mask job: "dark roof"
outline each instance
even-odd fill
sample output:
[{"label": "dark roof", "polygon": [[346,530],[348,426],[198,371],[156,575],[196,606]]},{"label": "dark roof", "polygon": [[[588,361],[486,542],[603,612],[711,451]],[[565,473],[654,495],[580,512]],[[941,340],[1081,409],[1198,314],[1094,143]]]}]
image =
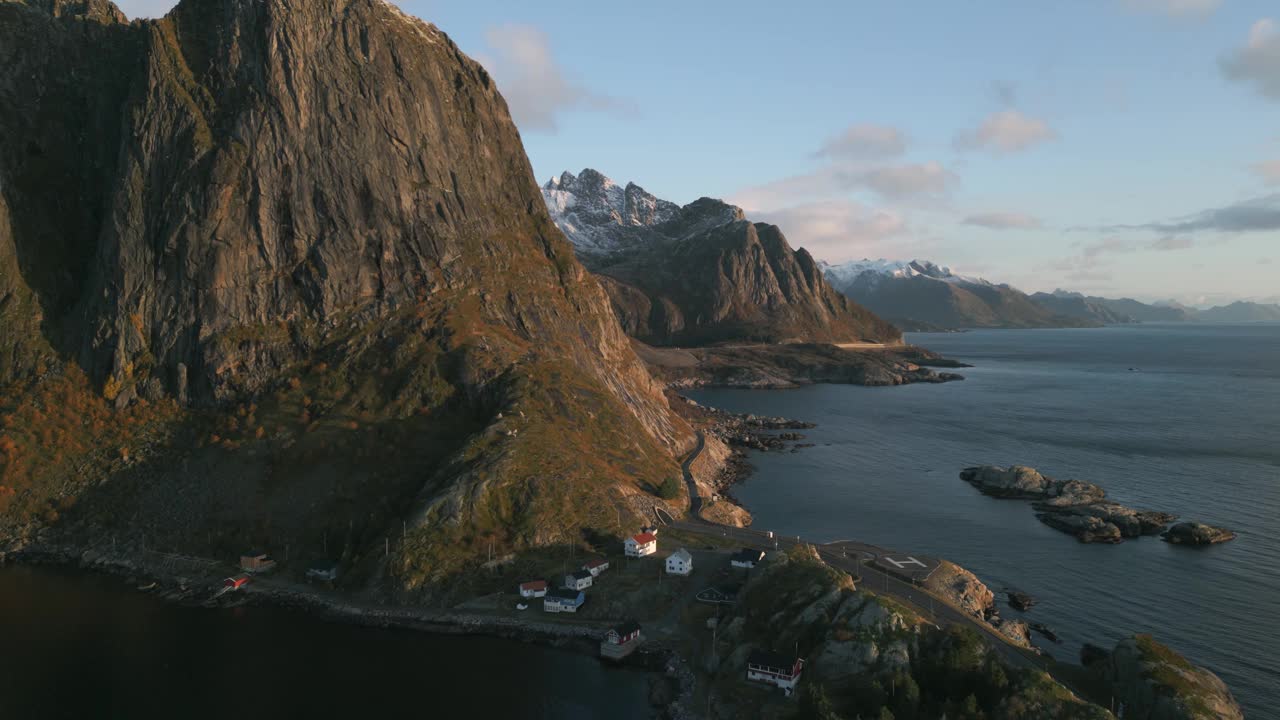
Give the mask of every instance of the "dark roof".
[{"label": "dark roof", "polygon": [[795,666],[796,658],[769,651],[761,650],[753,650],[749,656],[748,661],[748,665],[754,665],[789,670]]},{"label": "dark roof", "polygon": [[614,627],[610,630],[621,636],[626,636],[631,634],[640,630],[640,625],[634,621],[628,621]]},{"label": "dark roof", "polygon": [[741,562],[757,562],[762,559],[764,552],[756,549],[744,548],[733,555],[731,560]]},{"label": "dark roof", "polygon": [[521,583],[519,587],[522,589],[528,589],[532,590],[545,589],[548,584],[546,580],[537,580]]},{"label": "dark roof", "polygon": [[312,563],[309,567],[310,570],[314,570],[328,572],[337,570],[338,566],[337,562],[324,560]]},{"label": "dark roof", "polygon": [[585,563],[585,566],[589,568],[592,567],[597,567],[603,565],[608,564],[608,560],[603,558],[592,558]]},{"label": "dark roof", "polygon": [[255,550],[243,553],[243,557],[252,557],[254,558],[266,556],[267,554],[266,552]]},{"label": "dark roof", "polygon": [[552,599],[571,600],[575,601],[583,595],[581,591],[562,588],[549,590],[546,597]]},{"label": "dark roof", "polygon": [[579,570],[573,573],[572,572],[572,577],[579,580],[592,577],[592,575],[589,571],[584,569],[585,570]]}]

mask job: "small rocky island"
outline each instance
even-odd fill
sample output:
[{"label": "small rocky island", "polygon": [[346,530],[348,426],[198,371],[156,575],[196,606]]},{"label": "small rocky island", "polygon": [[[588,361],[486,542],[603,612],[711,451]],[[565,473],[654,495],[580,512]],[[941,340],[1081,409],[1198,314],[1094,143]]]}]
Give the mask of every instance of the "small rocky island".
[{"label": "small rocky island", "polygon": [[992,466],[966,468],[959,476],[985,494],[994,497],[1033,500],[1038,519],[1051,527],[1075,536],[1082,542],[1118,543],[1128,538],[1160,534],[1178,516],[1165,512],[1133,509],[1106,499],[1106,492],[1099,485],[1079,480],[1055,480],[1030,467],[1014,466],[1007,468]]},{"label": "small rocky island", "polygon": [[1195,546],[1216,544],[1236,539],[1236,534],[1229,530],[1195,522],[1183,522],[1174,525],[1161,534],[1162,539],[1172,544],[1189,545]]}]

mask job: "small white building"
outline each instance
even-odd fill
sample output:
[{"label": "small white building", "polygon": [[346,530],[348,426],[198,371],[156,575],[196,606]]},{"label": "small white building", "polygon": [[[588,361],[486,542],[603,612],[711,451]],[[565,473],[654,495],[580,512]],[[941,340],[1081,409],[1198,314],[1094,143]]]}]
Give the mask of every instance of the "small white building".
[{"label": "small white building", "polygon": [[531,581],[520,584],[519,589],[520,596],[524,598],[538,598],[543,597],[547,594],[548,584],[546,580],[538,580],[536,581]]},{"label": "small white building", "polygon": [[764,552],[760,550],[747,548],[743,549],[731,556],[731,566],[735,568],[748,569],[754,569],[762,560],[764,556]]},{"label": "small white building", "polygon": [[667,574],[686,576],[690,574],[693,568],[693,559],[691,554],[685,548],[681,548],[666,558],[666,570]]},{"label": "small white building", "polygon": [[595,558],[586,562],[582,567],[582,569],[590,572],[593,577],[597,577],[609,568],[609,563],[607,559],[601,558]]},{"label": "small white building", "polygon": [[566,575],[564,579],[564,588],[578,591],[583,590],[592,586],[594,577],[590,571],[586,570],[581,570]]},{"label": "small white building", "polygon": [[746,674],[747,680],[766,683],[781,688],[787,696],[791,695],[800,679],[804,663],[803,658],[794,658],[766,651],[756,650],[749,655]]},{"label": "small white building", "polygon": [[624,546],[625,554],[630,557],[642,557],[654,554],[657,550],[657,538],[653,533],[643,532],[626,539]]}]

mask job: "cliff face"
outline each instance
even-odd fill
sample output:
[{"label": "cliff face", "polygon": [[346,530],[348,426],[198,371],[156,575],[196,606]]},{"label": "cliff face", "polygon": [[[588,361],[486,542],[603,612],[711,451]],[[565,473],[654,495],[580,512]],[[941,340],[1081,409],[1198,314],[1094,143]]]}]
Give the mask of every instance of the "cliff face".
[{"label": "cliff face", "polygon": [[696,345],[733,342],[899,342],[900,331],[830,288],[814,259],[804,249],[793,250],[777,226],[747,221],[739,208],[706,197],[682,207],[651,195],[633,183],[622,188],[590,168],[575,176],[567,172],[543,186],[543,195],[558,225],[562,228],[589,269],[607,279],[603,282],[627,334],[653,345]]},{"label": "cliff face", "polygon": [[[162,20],[125,24],[116,8],[101,0],[0,2],[0,342],[0,384],[35,382],[50,360],[69,357],[120,410],[140,397],[216,409],[278,393],[283,406],[300,371],[318,364],[346,374],[323,409],[307,399],[305,417],[348,408],[362,426],[427,418],[485,428],[486,452],[446,453],[431,466],[415,467],[420,520],[470,520],[495,487],[530,482],[531,469],[511,464],[543,434],[632,448],[633,469],[666,467],[693,439],[634,355],[605,295],[549,218],[505,103],[486,72],[437,29],[376,0],[185,0]],[[600,474],[619,465],[612,449],[539,467],[546,478]],[[484,510],[491,526],[537,507],[538,491],[522,485],[521,499]],[[517,406],[525,431],[493,431],[494,412]],[[261,451],[279,452],[268,432]],[[404,509],[404,497],[378,500]]]}]

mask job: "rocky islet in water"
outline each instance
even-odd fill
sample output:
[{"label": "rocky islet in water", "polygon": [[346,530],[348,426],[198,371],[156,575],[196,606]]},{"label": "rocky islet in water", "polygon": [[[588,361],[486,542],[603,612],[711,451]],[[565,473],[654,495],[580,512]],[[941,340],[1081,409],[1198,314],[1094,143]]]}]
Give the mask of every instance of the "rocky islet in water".
[{"label": "rocky islet in water", "polygon": [[1166,541],[1177,544],[1205,545],[1234,539],[1234,533],[1198,523],[1181,523],[1165,530],[1178,516],[1167,512],[1148,510],[1137,510],[1106,499],[1106,491],[1096,484],[1079,480],[1057,480],[1026,466],[979,466],[965,469],[959,476],[987,496],[1033,500],[1038,519],[1051,527],[1072,535],[1082,542],[1120,543],[1127,538],[1161,534]]}]

